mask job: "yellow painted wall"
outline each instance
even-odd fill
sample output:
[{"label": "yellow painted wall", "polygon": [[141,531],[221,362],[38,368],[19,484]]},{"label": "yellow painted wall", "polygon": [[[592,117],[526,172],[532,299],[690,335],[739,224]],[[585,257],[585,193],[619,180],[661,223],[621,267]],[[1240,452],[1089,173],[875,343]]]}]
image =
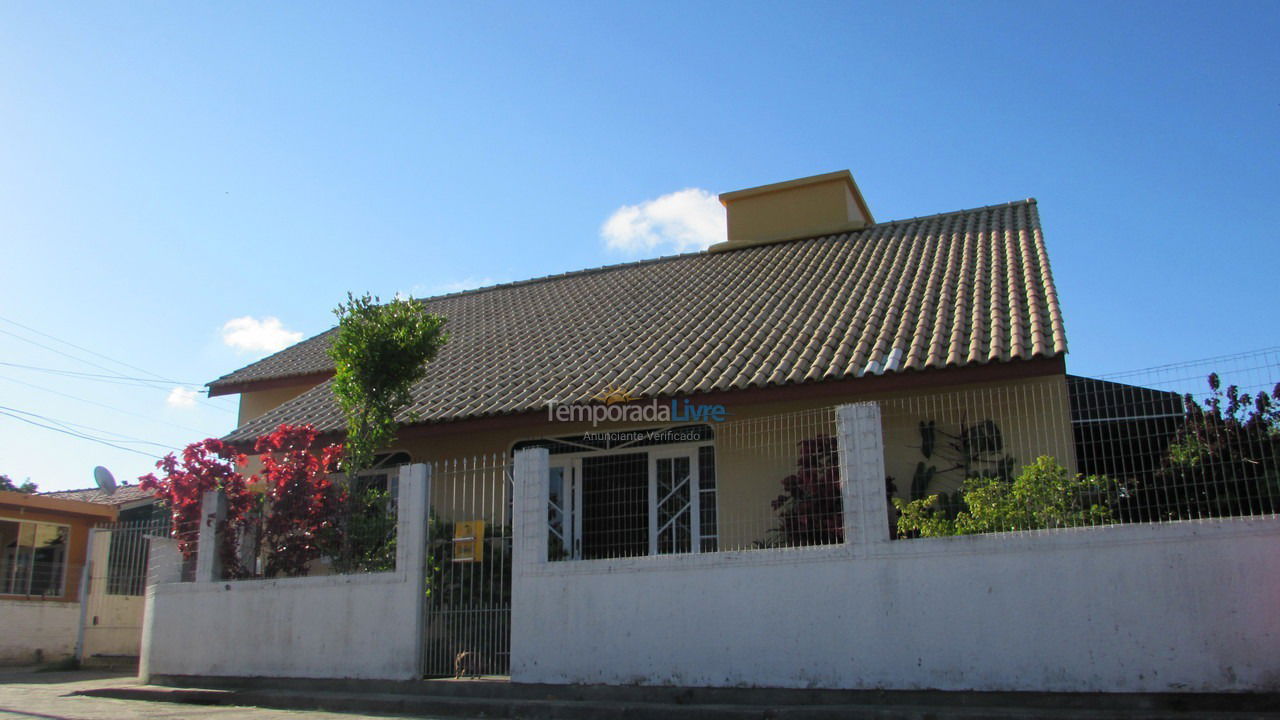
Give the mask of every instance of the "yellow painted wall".
[{"label": "yellow painted wall", "polygon": [[237,425],[242,425],[265,414],[271,410],[311,389],[318,383],[317,383],[241,393]]}]

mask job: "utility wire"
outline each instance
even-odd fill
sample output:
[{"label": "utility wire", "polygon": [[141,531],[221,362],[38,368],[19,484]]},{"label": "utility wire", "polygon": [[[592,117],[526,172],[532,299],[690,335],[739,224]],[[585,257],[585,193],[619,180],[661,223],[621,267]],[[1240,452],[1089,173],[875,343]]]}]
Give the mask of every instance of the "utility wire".
[{"label": "utility wire", "polygon": [[86,431],[112,436],[112,442],[122,442],[130,444],[142,444],[151,445],[169,450],[179,450],[176,446],[143,439],[75,422],[61,420],[29,411],[24,411],[13,408],[4,408],[6,409],[27,416],[33,417],[43,421],[50,422],[62,427],[67,430],[91,437]]},{"label": "utility wire", "polygon": [[154,424],[167,426],[173,428],[200,434],[207,431],[192,427],[160,420],[153,417],[114,406],[98,402],[50,388],[16,379],[0,374],[0,379],[74,400],[114,411],[123,414],[149,421]]},{"label": "utility wire", "polygon": [[[196,383],[182,383],[165,377],[145,369],[107,356],[92,350],[59,338],[8,318],[0,317],[1,321],[14,325],[41,336],[77,349],[113,363],[138,371],[157,379],[180,385],[184,384],[199,385]],[[100,368],[109,370],[109,368]]]},{"label": "utility wire", "polygon": [[101,379],[124,380],[138,383],[193,386],[198,387],[201,383],[183,383],[157,379],[142,378],[111,374],[89,373],[67,370],[0,361],[0,365],[10,367],[41,372],[88,379]]},{"label": "utility wire", "polygon": [[160,459],[160,456],[136,449],[116,444],[112,442],[50,425],[46,425],[10,412],[6,412],[7,408],[0,407],[0,415],[4,415],[28,424],[45,429],[108,446],[117,449],[155,459]]},{"label": "utility wire", "polygon": [[[132,382],[125,382],[133,379],[116,373],[110,368],[94,362],[70,354],[6,330],[0,329],[0,333],[47,350],[63,356],[92,366],[107,371],[113,375],[97,379],[100,381],[117,384],[123,384],[159,390],[163,392],[164,388]],[[199,403],[226,413],[234,412],[229,408],[212,403],[206,400],[196,399]],[[175,385],[185,385],[175,381],[165,380]]]}]

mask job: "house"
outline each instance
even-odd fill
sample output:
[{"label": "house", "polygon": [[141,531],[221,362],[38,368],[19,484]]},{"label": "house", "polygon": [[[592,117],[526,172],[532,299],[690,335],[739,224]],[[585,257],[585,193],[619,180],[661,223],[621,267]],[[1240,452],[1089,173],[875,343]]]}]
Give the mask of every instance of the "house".
[{"label": "house", "polygon": [[41,493],[44,497],[78,501],[113,507],[118,511],[118,521],[122,523],[144,523],[167,518],[168,514],[159,498],[137,485],[124,484],[110,491],[98,487],[64,491],[53,491]]},{"label": "house", "polygon": [[[952,393],[973,388],[1028,387],[1055,404],[1055,412],[1028,417],[1013,406],[989,408],[989,419],[1049,440],[1046,449],[1074,468],[1064,358],[1068,345],[1034,199],[898,221],[876,222],[847,170],[724,194],[729,237],[706,251],[574,272],[425,299],[430,310],[447,317],[450,340],[415,388],[394,451],[414,463],[483,455],[539,444],[550,446],[573,496],[571,556],[656,552],[661,539],[642,527],[659,513],[657,497],[645,497],[660,468],[647,460],[676,453],[679,468],[715,465],[719,478],[704,477],[695,505],[728,517],[756,515],[756,523],[724,523],[697,543],[688,533],[667,551],[746,546],[762,539],[781,480],[795,464],[793,448],[766,472],[739,467],[714,426],[680,409],[720,410],[736,423],[862,400]],[[281,423],[307,423],[338,439],[345,423],[330,393],[332,329],[209,383],[210,396],[240,394],[239,426],[225,438],[246,445]],[[617,441],[592,433],[697,425],[694,437],[630,454],[630,467],[604,460],[618,453]],[[905,414],[886,419],[887,433],[902,437],[885,462],[903,495],[918,462],[918,450],[909,447],[922,417]],[[602,423],[586,421],[582,406],[672,408],[667,423],[643,418]],[[610,530],[625,515],[635,527],[627,539]],[[962,478],[939,475],[931,490],[954,488]],[[610,474],[612,491],[592,492]]]},{"label": "house", "polygon": [[[422,300],[449,321],[450,339],[414,390],[397,438],[369,480],[393,490],[395,513],[394,562],[358,572],[230,580],[218,568],[219,523],[202,523],[193,581],[183,583],[177,545],[154,544],[141,675],[186,686],[208,676],[408,679],[468,673],[506,675],[515,683],[1097,692],[1270,690],[1280,670],[1270,604],[1280,572],[1280,519],[1257,502],[1230,517],[1170,518],[1157,507],[1091,522],[1023,524],[976,535],[893,539],[889,498],[951,493],[970,477],[1008,477],[1032,462],[1054,475],[1083,468],[1150,475],[1172,431],[1170,393],[1066,375],[1063,320],[1033,199],[900,221],[876,222],[851,175],[842,171],[725,194],[728,238],[707,251],[546,277]],[[240,394],[240,424],[226,438],[245,447],[282,423],[310,423],[336,441],[345,424],[330,392],[329,331],[209,383],[211,395]],[[1110,458],[1108,428],[1125,434],[1122,452],[1145,447],[1141,460]],[[206,518],[226,510],[216,493],[204,496]]]},{"label": "house", "polygon": [[0,636],[0,664],[26,664],[53,661],[71,656],[75,648],[80,615],[81,572],[86,562],[90,531],[93,527],[114,521],[118,514],[114,507],[84,502],[16,492],[0,491],[0,611],[6,630]]}]

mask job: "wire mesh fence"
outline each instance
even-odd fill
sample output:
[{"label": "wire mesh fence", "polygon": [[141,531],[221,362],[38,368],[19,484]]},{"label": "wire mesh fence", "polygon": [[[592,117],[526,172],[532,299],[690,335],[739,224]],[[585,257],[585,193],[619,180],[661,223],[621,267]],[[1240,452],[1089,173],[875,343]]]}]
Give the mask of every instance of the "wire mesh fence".
[{"label": "wire mesh fence", "polygon": [[509,672],[512,563],[512,460],[503,453],[434,463],[431,468],[430,507],[428,533],[423,672],[428,677],[453,676],[505,675]]},{"label": "wire mesh fence", "polygon": [[[253,486],[238,499],[227,503],[224,519],[217,525],[215,554],[220,579],[231,580],[393,571],[396,562],[398,466],[360,474],[352,480],[340,475],[330,476],[323,485],[286,490],[270,496]],[[201,521],[207,509],[184,508],[156,526],[157,534],[176,540],[183,582],[195,581],[198,561]]]},{"label": "wire mesh fence", "polygon": [[1274,514],[1280,506],[1280,350],[1275,349],[1098,377],[1055,377],[956,392],[922,395],[881,401],[888,492],[893,502],[889,520],[898,538]]},{"label": "wire mesh fence", "polygon": [[321,490],[294,494],[281,493],[274,499],[260,493],[253,494],[244,513],[228,517],[223,524],[220,545],[217,549],[224,579],[249,579],[395,571],[397,528],[398,468],[389,469],[354,477],[332,476],[329,485]]},{"label": "wire mesh fence", "polygon": [[549,451],[548,561],[584,560],[842,543],[844,534],[834,408],[822,408],[718,423],[635,430],[607,430],[525,443],[523,447],[544,447]]}]

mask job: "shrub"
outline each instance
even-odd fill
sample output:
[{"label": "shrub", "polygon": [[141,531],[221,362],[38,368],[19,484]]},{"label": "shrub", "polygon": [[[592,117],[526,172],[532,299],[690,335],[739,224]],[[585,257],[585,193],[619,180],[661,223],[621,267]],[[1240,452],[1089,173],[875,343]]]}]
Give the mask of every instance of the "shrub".
[{"label": "shrub", "polygon": [[1106,478],[1073,476],[1053,458],[1041,455],[1010,481],[993,478],[971,478],[965,481],[961,491],[962,509],[952,517],[942,510],[940,496],[935,494],[909,503],[895,497],[893,501],[899,512],[898,532],[901,537],[930,537],[1070,527],[1098,524],[1110,520],[1111,514],[1106,498],[1111,484]]}]

